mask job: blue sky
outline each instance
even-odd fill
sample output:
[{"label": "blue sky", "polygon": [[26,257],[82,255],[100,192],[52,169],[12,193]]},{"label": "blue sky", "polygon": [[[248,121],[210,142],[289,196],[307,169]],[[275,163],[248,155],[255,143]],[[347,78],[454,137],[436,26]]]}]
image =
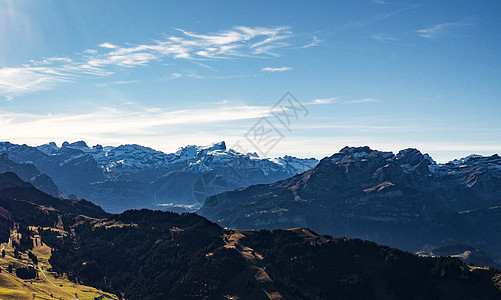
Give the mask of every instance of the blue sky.
[{"label": "blue sky", "polygon": [[442,162],[474,153],[487,155],[501,152],[501,1],[489,1],[275,1],[44,1],[0,0],[0,140],[36,145],[52,141],[56,142],[84,140],[91,144],[114,145],[136,143],[169,152],[187,144],[205,145],[225,139],[230,147],[239,142],[247,151],[257,151],[247,138],[249,130],[263,118],[276,122],[270,109],[289,90],[309,113],[293,119],[289,130],[278,123],[273,124],[283,138],[266,154],[273,157],[288,154],[304,157],[331,155],[344,146],[368,145],[379,150],[397,151],[409,147],[416,147]]}]

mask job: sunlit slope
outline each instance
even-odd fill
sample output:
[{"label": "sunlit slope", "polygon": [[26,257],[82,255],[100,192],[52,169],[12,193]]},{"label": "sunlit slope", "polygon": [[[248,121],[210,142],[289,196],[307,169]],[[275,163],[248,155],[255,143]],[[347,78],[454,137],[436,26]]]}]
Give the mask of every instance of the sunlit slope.
[{"label": "sunlit slope", "polygon": [[[5,257],[0,257],[0,266],[1,270],[0,277],[0,299],[14,299],[18,300],[29,299],[77,299],[93,299],[102,295],[104,299],[118,299],[115,295],[109,294],[94,288],[76,283],[70,281],[66,275],[59,275],[52,271],[52,267],[48,260],[51,255],[51,248],[41,242],[40,238],[36,233],[33,238],[34,247],[31,251],[38,259],[38,265],[36,268],[38,272],[38,278],[30,280],[24,280],[16,276],[16,268],[25,267],[30,265],[34,265],[33,261],[29,258],[27,252],[19,252],[20,257],[15,259],[12,243],[19,240],[20,234],[13,230],[11,236],[9,243],[2,243],[0,249],[5,250]],[[13,265],[13,269],[12,273],[8,273],[9,265]]]}]

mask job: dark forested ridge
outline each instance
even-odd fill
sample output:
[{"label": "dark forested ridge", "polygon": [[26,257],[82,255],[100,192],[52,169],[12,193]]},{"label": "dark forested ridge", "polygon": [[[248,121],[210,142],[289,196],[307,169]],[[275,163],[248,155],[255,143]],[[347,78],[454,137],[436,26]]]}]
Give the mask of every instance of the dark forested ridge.
[{"label": "dark forested ridge", "polygon": [[[233,250],[221,248],[224,244],[222,237],[222,228],[204,218],[191,214],[178,215],[174,213],[142,210],[140,211],[129,211],[93,225],[88,223],[76,227],[74,238],[45,240],[56,248],[51,259],[53,265],[89,284],[118,293],[123,291],[127,299],[162,299],[168,296],[196,298],[202,296],[215,296],[222,284],[241,269],[245,261]],[[209,253],[214,253],[209,258],[205,255]]]},{"label": "dark forested ridge", "polygon": [[[54,198],[38,191],[11,173],[0,175],[0,232],[3,241],[8,240],[10,229],[29,236],[29,226],[36,226],[43,242],[53,248],[50,263],[56,272],[67,274],[71,280],[112,292],[126,299],[429,299],[501,299],[499,285],[501,275],[496,269],[468,267],[458,259],[422,257],[392,248],[361,240],[321,236],[307,229],[256,231],[225,229],[196,214],[183,214],[146,210],[134,210],[111,216],[89,202]],[[17,248],[22,252],[30,252],[30,245],[21,239]],[[18,275],[30,278],[30,270],[22,269]]]},{"label": "dark forested ridge", "polygon": [[87,223],[75,227],[75,237],[54,242],[55,251],[50,262],[63,272],[67,272],[87,284],[117,293],[122,292],[127,299],[180,299],[191,298],[222,299],[229,297],[238,297],[242,299],[266,299],[270,294],[287,299],[476,299],[476,297],[499,298],[501,294],[492,281],[501,277],[494,269],[472,269],[462,263],[459,259],[422,257],[392,248],[361,240],[320,236],[306,229],[263,231],[239,231],[224,229],[194,214],[178,214],[156,211],[129,211],[92,225]]},{"label": "dark forested ridge", "polygon": [[32,226],[53,227],[62,219],[66,220],[65,226],[69,227],[77,222],[77,219],[86,218],[100,218],[110,216],[99,207],[88,201],[82,199],[78,200],[63,199],[53,197],[37,189],[30,184],[23,181],[14,173],[9,172],[0,174],[0,242],[8,242],[10,233],[9,232],[15,223],[27,226]]},{"label": "dark forested ridge", "polygon": [[[109,214],[96,205],[83,199],[69,199],[57,198],[47,194],[39,190],[29,183],[23,182],[16,174],[9,172],[0,174],[0,196],[6,199],[10,199],[19,202],[27,202],[39,207],[48,206],[66,213],[80,214],[91,217],[99,218],[108,216]],[[20,205],[16,203],[10,205]]]}]

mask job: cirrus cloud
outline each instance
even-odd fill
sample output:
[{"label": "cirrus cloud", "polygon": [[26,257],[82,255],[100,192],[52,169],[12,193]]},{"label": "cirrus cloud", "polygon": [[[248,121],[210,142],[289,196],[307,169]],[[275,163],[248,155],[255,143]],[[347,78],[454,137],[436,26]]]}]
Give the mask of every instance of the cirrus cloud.
[{"label": "cirrus cloud", "polygon": [[360,99],[356,99],[346,102],[349,104],[366,103],[373,103],[380,102],[382,101],[372,98],[362,98]]},{"label": "cirrus cloud", "polygon": [[44,143],[48,141],[63,141],[70,137],[78,137],[100,142],[125,137],[129,140],[150,138],[149,142],[165,137],[173,132],[172,128],[186,128],[190,126],[194,126],[199,129],[211,125],[215,126],[231,122],[261,118],[271,115],[270,108],[266,106],[234,105],[223,103],[216,107],[193,109],[170,110],[165,108],[136,106],[135,103],[127,103],[127,108],[100,107],[93,111],[85,113],[42,114],[24,113],[18,113],[0,110],[0,136],[5,140],[34,144]]},{"label": "cirrus cloud", "polygon": [[417,32],[421,37],[430,39],[434,39],[438,37],[439,35],[443,35],[445,33],[451,28],[456,27],[463,26],[462,24],[455,22],[447,22],[449,23],[444,23],[417,30]]},{"label": "cirrus cloud", "polygon": [[325,104],[336,103],[339,98],[340,97],[330,97],[332,98],[316,99],[312,102],[306,104]]},{"label": "cirrus cloud", "polygon": [[[181,29],[176,30],[177,34],[167,35],[162,39],[145,44],[120,46],[107,42],[99,44],[99,49],[87,49],[73,58],[58,57],[34,61],[15,67],[0,67],[0,94],[8,99],[21,95],[50,89],[60,83],[73,81],[80,77],[87,76],[109,76],[124,68],[131,68],[139,66],[145,66],[153,62],[169,59],[181,59],[190,60],[202,65],[200,61],[208,60],[237,59],[245,57],[266,58],[279,56],[279,49],[289,46],[288,39],[293,36],[288,27],[254,27],[236,26],[229,30],[208,34],[199,34]],[[285,71],[289,69],[271,69],[265,71]]]},{"label": "cirrus cloud", "polygon": [[292,70],[292,68],[290,67],[265,67],[261,69],[261,71],[266,72],[282,72]]}]

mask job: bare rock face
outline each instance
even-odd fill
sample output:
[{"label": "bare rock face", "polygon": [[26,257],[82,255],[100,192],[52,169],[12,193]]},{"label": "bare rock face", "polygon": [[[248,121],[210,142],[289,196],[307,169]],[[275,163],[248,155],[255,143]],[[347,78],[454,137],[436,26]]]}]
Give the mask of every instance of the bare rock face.
[{"label": "bare rock face", "polygon": [[437,164],[429,156],[414,149],[404,149],[396,155],[390,152],[382,152],[365,147],[344,147],[340,152],[321,160],[315,168],[280,182],[267,185],[258,185],[210,197],[200,210],[200,214],[225,226],[244,229],[266,229],[305,226],[318,232],[340,236],[357,237],[416,251],[426,244],[438,245],[459,242],[478,246],[493,256],[501,252],[500,233],[501,221],[496,221],[496,216],[501,216],[501,209],[494,209],[501,205],[501,158],[496,155],[489,157],[473,156],[443,164]]}]

